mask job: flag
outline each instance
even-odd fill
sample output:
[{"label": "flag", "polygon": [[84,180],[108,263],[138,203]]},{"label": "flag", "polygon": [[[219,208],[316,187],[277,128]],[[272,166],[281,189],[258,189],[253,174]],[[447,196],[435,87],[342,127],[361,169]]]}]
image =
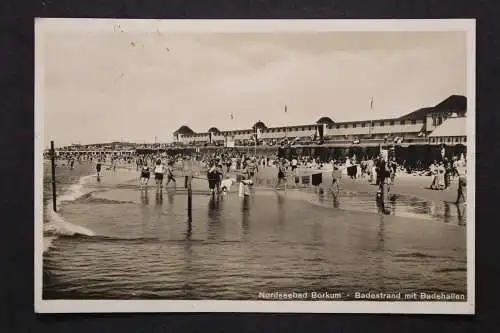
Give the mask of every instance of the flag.
[{"label": "flag", "polygon": [[230,119],[233,120],[234,118],[234,116],[232,112],[230,115]]},{"label": "flag", "polygon": [[372,95],[370,105],[370,109],[373,110],[373,97]]},{"label": "flag", "polygon": [[285,103],[284,108],[284,112],[287,113],[287,106]]}]

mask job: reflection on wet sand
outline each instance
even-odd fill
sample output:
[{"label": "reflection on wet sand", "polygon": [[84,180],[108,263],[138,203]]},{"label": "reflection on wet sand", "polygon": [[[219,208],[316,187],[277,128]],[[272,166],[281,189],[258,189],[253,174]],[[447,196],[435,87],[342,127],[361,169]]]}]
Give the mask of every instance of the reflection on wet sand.
[{"label": "reflection on wet sand", "polygon": [[249,231],[250,210],[250,197],[248,196],[244,196],[241,201],[242,201],[241,205],[242,223],[242,227],[243,235],[248,235]]},{"label": "reflection on wet sand", "polygon": [[148,206],[149,204],[149,194],[147,189],[141,189],[140,194],[141,192],[141,202],[143,206]]},{"label": "reflection on wet sand", "polygon": [[163,193],[161,191],[157,191],[156,194],[156,204],[157,208],[158,206],[162,206],[163,204]]},{"label": "reflection on wet sand", "polygon": [[277,201],[278,223],[281,227],[285,224],[286,220],[285,197],[279,193],[277,193]]},{"label": "reflection on wet sand", "polygon": [[466,205],[464,204],[459,204],[454,206],[458,207],[457,208],[457,214],[459,218],[459,225],[464,226],[466,225],[466,217],[465,219],[466,213]]},{"label": "reflection on wet sand", "polygon": [[192,220],[191,222],[188,218],[186,225],[187,226],[186,228],[185,239],[187,240],[191,240],[192,234]]},{"label": "reflection on wet sand", "polygon": [[208,207],[208,219],[207,223],[208,231],[208,239],[214,240],[219,238],[224,233],[221,230],[221,220],[222,200],[221,196],[217,195],[211,195],[209,200]]},{"label": "reflection on wet sand", "polygon": [[173,205],[174,203],[174,197],[175,197],[174,193],[169,192],[168,194],[167,192],[167,197],[168,203],[169,205]]},{"label": "reflection on wet sand", "polygon": [[[389,215],[405,217],[418,217],[430,219],[460,226],[466,225],[466,205],[447,202],[434,202],[411,196],[401,195],[391,195],[388,209]],[[319,204],[345,210],[372,212],[381,213],[380,209],[376,204],[375,199],[372,194],[366,193],[341,193],[337,195],[327,190],[325,194],[319,192],[316,199]],[[325,201],[325,197],[329,199]]]},{"label": "reflection on wet sand", "polygon": [[379,215],[379,220],[377,236],[377,245],[375,251],[376,273],[377,287],[381,289],[384,287],[384,273],[383,275],[384,269],[383,264],[386,257],[384,245],[385,241],[385,231],[384,214]]},{"label": "reflection on wet sand", "polygon": [[192,222],[192,195],[188,195],[187,198],[187,220],[188,222]]},{"label": "reflection on wet sand", "polygon": [[[438,215],[449,216],[449,225],[464,215],[465,206],[447,205],[437,203],[433,209],[435,216],[429,216],[432,204],[409,197],[395,197],[390,202],[392,216],[378,214],[373,196],[360,194],[330,196],[326,193],[300,195],[293,192],[272,191],[260,192],[258,188],[254,196],[240,198],[236,195],[218,196],[194,195],[190,198],[184,193],[165,193],[170,203],[163,205],[161,195],[148,200],[148,192],[130,192],[136,197],[136,203],[114,205],[106,202],[74,203],[65,207],[68,219],[91,229],[107,237],[97,241],[91,238],[60,238],[57,250],[49,252],[47,268],[66,284],[56,283],[47,286],[53,297],[88,297],[88,291],[105,298],[129,297],[128,290],[159,299],[255,299],[255,288],[261,288],[264,280],[279,289],[299,288],[352,292],[362,285],[371,290],[427,290],[431,278],[433,287],[452,292],[462,292],[466,286],[465,232],[463,228],[451,228],[443,223],[422,223],[411,217],[397,217],[409,212],[430,219]],[[90,282],[103,272],[109,272],[109,280],[97,286]],[[146,278],[141,283],[122,272],[133,271]],[[80,213],[82,209],[88,210],[88,205],[92,205],[92,217]],[[323,203],[321,208],[310,202],[316,198]],[[108,260],[111,252],[114,260]],[[73,276],[82,276],[77,281]],[[66,289],[70,296],[63,295]],[[336,206],[341,209],[329,209]]]},{"label": "reflection on wet sand", "polygon": [[151,216],[149,204],[149,194],[146,188],[145,190],[141,190],[141,200],[142,228],[143,236],[148,237],[151,232]]}]

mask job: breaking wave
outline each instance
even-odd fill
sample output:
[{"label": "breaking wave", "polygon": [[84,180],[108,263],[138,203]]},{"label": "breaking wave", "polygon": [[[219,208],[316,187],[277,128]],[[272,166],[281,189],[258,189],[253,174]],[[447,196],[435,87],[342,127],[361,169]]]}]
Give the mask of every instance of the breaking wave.
[{"label": "breaking wave", "polygon": [[[45,213],[48,221],[43,226],[43,251],[44,253],[50,250],[54,245],[54,240],[61,236],[83,235],[88,236],[94,236],[95,234],[93,231],[85,227],[73,224],[67,221],[59,214],[51,209],[52,205],[52,200],[45,209]],[[87,181],[94,175],[82,176],[75,184],[72,184],[64,194],[57,198],[57,206],[59,207],[62,202],[74,201],[86,194],[83,189]]]}]

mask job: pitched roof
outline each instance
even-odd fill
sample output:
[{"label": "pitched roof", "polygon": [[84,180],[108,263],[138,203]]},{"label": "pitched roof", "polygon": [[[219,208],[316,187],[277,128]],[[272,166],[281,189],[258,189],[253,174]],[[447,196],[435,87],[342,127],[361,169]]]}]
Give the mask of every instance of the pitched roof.
[{"label": "pitched roof", "polygon": [[422,108],[405,115],[402,116],[397,119],[399,120],[418,120],[426,117],[427,113],[434,111],[434,108],[432,107],[425,107],[427,108]]},{"label": "pitched roof", "polygon": [[434,112],[441,112],[446,113],[452,111],[466,111],[467,105],[467,99],[465,96],[457,95],[451,95],[451,96],[439,103],[433,107],[428,107],[422,108],[405,115],[401,116],[398,120],[416,120],[421,119],[426,117],[427,113]]},{"label": "pitched roof", "polygon": [[457,95],[452,95],[434,107],[437,109],[456,110],[461,110],[465,111],[467,107],[467,99],[465,96]]},{"label": "pitched roof", "polygon": [[462,136],[466,136],[466,117],[457,117],[453,118],[448,118],[429,135],[429,137],[445,137]]}]

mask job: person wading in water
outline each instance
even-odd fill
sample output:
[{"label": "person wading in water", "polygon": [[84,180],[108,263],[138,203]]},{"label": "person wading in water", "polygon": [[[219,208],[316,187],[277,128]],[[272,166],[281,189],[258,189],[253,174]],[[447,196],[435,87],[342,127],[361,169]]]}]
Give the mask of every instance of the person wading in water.
[{"label": "person wading in water", "polygon": [[278,181],[276,186],[275,189],[277,189],[280,187],[281,183],[284,183],[284,189],[286,192],[287,188],[286,168],[286,161],[284,158],[282,161],[278,161]]},{"label": "person wading in water", "polygon": [[390,188],[390,178],[391,172],[386,162],[383,158],[380,158],[377,169],[377,178],[379,181],[379,189],[377,192],[377,200],[381,208],[385,214],[389,213],[388,207]]},{"label": "person wading in water", "polygon": [[96,165],[97,177],[97,181],[100,181],[100,174],[102,166],[100,157],[97,161]]},{"label": "person wading in water", "polygon": [[457,198],[455,203],[458,205],[461,199],[465,203],[466,199],[465,193],[467,184],[466,173],[466,169],[465,165],[459,165],[457,168],[458,176],[459,174],[458,183]]},{"label": "person wading in water", "polygon": [[150,169],[148,165],[146,164],[144,164],[141,169],[141,172],[140,185],[142,189],[144,186],[146,189],[150,178]]}]

